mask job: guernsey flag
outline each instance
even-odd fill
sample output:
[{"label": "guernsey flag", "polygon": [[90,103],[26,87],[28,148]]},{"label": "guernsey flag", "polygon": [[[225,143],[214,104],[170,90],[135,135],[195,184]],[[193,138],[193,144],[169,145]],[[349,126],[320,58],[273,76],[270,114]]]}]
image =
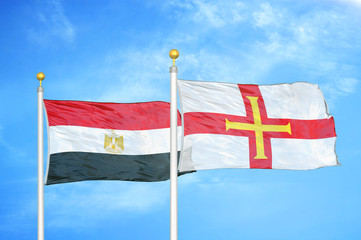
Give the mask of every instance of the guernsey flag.
[{"label": "guernsey flag", "polygon": [[[116,180],[139,181],[160,181],[169,179],[170,153],[170,104],[165,102],[153,102],[126,104],[116,103],[107,103],[76,101],[66,101],[44,100],[48,123],[48,143],[49,155],[46,181],[46,185],[87,180]],[[181,122],[179,114],[178,125],[178,130],[181,134]]]},{"label": "guernsey flag", "polygon": [[223,168],[248,168],[305,170],[329,166],[339,165],[335,149],[336,137],[334,119],[328,112],[327,106],[322,93],[317,85],[308,83],[300,82],[292,84],[264,85],[265,86],[192,81],[178,80],[179,89],[183,113],[183,122],[184,136],[179,170],[184,171]]}]

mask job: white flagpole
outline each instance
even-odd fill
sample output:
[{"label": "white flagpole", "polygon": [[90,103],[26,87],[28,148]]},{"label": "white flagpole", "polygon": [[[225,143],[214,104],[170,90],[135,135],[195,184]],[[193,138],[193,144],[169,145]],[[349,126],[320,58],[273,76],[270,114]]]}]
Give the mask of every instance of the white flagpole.
[{"label": "white flagpole", "polygon": [[178,172],[177,149],[177,74],[178,70],[175,64],[175,59],[180,55],[176,49],[172,49],[169,53],[169,55],[173,60],[173,66],[170,67],[171,96],[170,103],[170,165],[170,240],[177,240],[178,236],[178,228],[177,193],[177,180]]},{"label": "white flagpole", "polygon": [[44,144],[43,137],[43,94],[44,90],[41,84],[45,77],[44,73],[39,72],[36,77],[40,81],[40,85],[37,89],[38,103],[38,240],[44,240],[44,184],[43,179],[44,169],[44,159],[43,142]]}]

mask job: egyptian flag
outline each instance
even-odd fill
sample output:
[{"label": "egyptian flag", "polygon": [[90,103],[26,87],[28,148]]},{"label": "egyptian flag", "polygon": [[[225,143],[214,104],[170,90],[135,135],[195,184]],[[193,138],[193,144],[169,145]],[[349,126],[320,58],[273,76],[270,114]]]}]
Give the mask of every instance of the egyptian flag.
[{"label": "egyptian flag", "polygon": [[[152,102],[124,104],[120,103],[108,103],[77,101],[44,100],[48,125],[48,145],[49,155],[46,181],[46,185],[89,180],[117,180],[150,182],[155,181],[161,181],[169,179],[170,165],[170,104],[166,102]],[[178,132],[181,133],[181,123],[180,116],[178,113]]]}]

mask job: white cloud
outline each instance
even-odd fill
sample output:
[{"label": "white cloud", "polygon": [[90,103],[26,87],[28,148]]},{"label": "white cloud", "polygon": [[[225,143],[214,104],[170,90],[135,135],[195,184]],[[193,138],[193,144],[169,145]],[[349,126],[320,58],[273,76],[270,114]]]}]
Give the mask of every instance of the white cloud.
[{"label": "white cloud", "polygon": [[54,39],[60,39],[68,43],[70,43],[74,41],[76,33],[75,28],[68,18],[65,14],[60,0],[52,0],[39,3],[38,8],[35,12],[36,18],[38,20],[38,24],[28,30],[28,38],[33,42],[43,45],[48,45]]},{"label": "white cloud", "polygon": [[360,81],[354,78],[334,78],[324,83],[320,84],[320,87],[323,92],[326,96],[326,98],[329,108],[333,108],[337,99],[340,97],[344,97],[349,95],[355,93],[359,82]]},{"label": "white cloud", "polygon": [[330,1],[335,1],[348,4],[351,4],[358,7],[361,7],[361,0],[332,0]]},{"label": "white cloud", "polygon": [[[332,8],[325,10],[312,9],[304,14],[299,15],[283,8],[275,7],[268,3],[261,4],[262,11],[257,10],[253,13],[255,24],[263,32],[266,39],[255,43],[250,49],[246,58],[247,60],[250,78],[262,82],[260,78],[275,67],[284,64],[292,64],[303,70],[303,74],[308,77],[306,81],[323,81],[320,79],[325,79],[326,81],[336,83],[333,79],[344,79],[343,75],[348,75],[356,70],[351,66],[346,64],[342,58],[343,54],[339,54],[340,51],[360,50],[361,36],[355,24],[357,20],[355,16],[347,12]],[[350,85],[354,86],[353,81],[349,81]]]},{"label": "white cloud", "polygon": [[281,20],[283,20],[283,16],[281,12],[278,10],[274,8],[267,2],[268,3],[262,3],[261,5],[262,11],[258,11],[253,13],[253,16],[255,21],[254,25],[258,27],[263,27],[271,25],[280,25],[281,23],[280,19]]},{"label": "white cloud", "polygon": [[354,93],[358,83],[358,80],[353,78],[342,78],[337,84],[338,88],[344,93],[347,94]]},{"label": "white cloud", "polygon": [[215,28],[220,28],[230,24],[237,24],[244,21],[244,4],[239,1],[218,1],[196,0],[188,0],[184,1],[178,0],[168,1],[165,5],[165,9],[171,9],[178,8],[186,11],[187,18],[179,13],[179,17],[185,20],[190,19],[195,23],[201,24],[208,27]]},{"label": "white cloud", "polygon": [[241,22],[244,19],[240,13],[243,9],[243,4],[239,2],[228,2],[229,4],[222,2],[222,5],[219,4],[219,2],[212,3],[200,0],[194,0],[194,4],[197,10],[194,16],[193,20],[196,22],[204,22],[208,23],[212,26],[217,28],[225,26],[227,24],[232,24]]}]

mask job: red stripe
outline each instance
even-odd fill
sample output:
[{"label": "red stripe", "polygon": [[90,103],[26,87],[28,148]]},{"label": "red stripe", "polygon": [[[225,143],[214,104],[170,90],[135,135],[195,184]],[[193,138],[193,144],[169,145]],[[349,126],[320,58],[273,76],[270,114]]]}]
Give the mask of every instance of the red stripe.
[{"label": "red stripe", "polygon": [[[68,125],[109,129],[134,130],[145,130],[166,128],[170,128],[170,104],[166,102],[125,103],[106,103],[96,102],[74,101],[44,100],[45,107],[47,113],[49,126],[64,125]],[[181,119],[178,111],[178,126],[181,126]]]},{"label": "red stripe", "polygon": [[[184,135],[186,136],[192,134],[217,134],[237,136],[245,136],[249,137],[255,133],[253,132],[244,130],[230,129],[226,132],[225,121],[226,117],[230,121],[234,122],[253,123],[253,119],[249,119],[246,117],[231,115],[214,113],[194,112],[189,112],[184,114],[184,122],[186,123],[184,127]],[[285,119],[274,119],[270,118],[262,121],[262,124],[267,125],[284,125],[290,122],[292,134],[276,132],[265,132],[263,133],[272,138],[282,138],[305,139],[315,139],[336,137],[334,121],[333,117],[327,119],[307,120]]]}]

